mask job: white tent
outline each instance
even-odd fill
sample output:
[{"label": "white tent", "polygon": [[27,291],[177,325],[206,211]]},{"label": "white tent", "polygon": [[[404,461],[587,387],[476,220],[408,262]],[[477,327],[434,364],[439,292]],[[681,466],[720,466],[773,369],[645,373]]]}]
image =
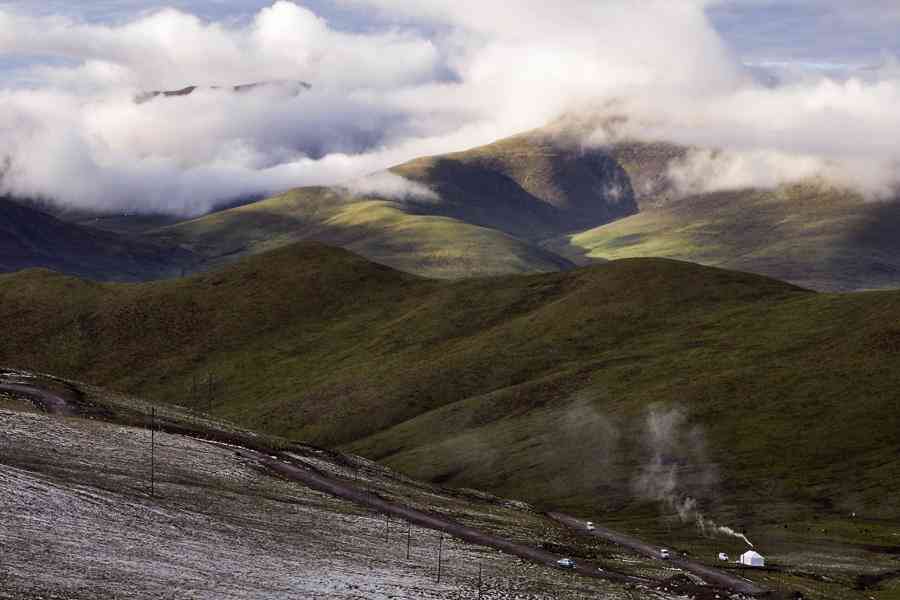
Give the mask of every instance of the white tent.
[{"label": "white tent", "polygon": [[741,555],[738,562],[743,565],[755,567],[761,567],[765,566],[765,560],[763,556],[752,550],[750,550]]}]

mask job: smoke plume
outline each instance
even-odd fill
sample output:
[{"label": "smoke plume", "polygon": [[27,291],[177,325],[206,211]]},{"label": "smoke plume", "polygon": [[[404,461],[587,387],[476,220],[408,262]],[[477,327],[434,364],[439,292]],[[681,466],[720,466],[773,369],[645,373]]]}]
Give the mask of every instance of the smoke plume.
[{"label": "smoke plume", "polygon": [[665,408],[656,406],[649,410],[644,422],[643,448],[647,458],[634,481],[634,489],[639,497],[657,502],[674,512],[682,523],[693,522],[704,535],[719,534],[740,538],[752,547],[751,542],[743,535],[706,517],[699,508],[699,498],[709,498],[714,494],[718,478],[718,470],[715,464],[708,459],[704,434],[699,426],[691,426],[685,413],[677,408]]}]

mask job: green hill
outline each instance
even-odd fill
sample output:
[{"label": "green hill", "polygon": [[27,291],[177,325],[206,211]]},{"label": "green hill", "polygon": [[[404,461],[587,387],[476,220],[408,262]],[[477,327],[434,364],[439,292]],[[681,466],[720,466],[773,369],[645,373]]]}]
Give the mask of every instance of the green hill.
[{"label": "green hill", "polygon": [[183,267],[188,267],[195,259],[185,250],[64,221],[28,205],[0,197],[0,272],[9,272],[30,268],[41,267],[99,280],[132,281],[163,278],[178,275]]},{"label": "green hill", "polygon": [[871,201],[854,192],[813,180],[772,189],[749,189],[679,196],[666,174],[670,165],[687,154],[687,149],[665,144],[623,143],[610,148],[610,155],[622,164],[632,181],[641,213],[604,225],[544,243],[547,248],[577,263],[633,257],[665,257],[763,274],[814,289],[831,291],[897,288],[900,284],[900,201]]},{"label": "green hill", "polygon": [[420,275],[449,278],[563,270],[573,267],[570,261],[538,245],[544,239],[606,223],[637,211],[626,174],[605,152],[558,145],[538,131],[459,153],[419,159],[393,168],[392,173],[429,190],[435,196],[392,198],[378,192],[354,193],[342,188],[301,188],[273,198],[159,229],[154,237],[171,246],[181,245],[205,257],[203,269],[297,241],[312,240],[346,248],[377,262]]},{"label": "green hill", "polygon": [[[635,478],[649,458],[644,443],[649,408],[684,416],[685,440],[704,440],[705,452],[668,456],[684,482],[703,481],[692,491],[704,508],[756,528],[780,526],[786,519],[831,518],[853,511],[873,517],[898,518],[896,503],[885,501],[900,492],[898,381],[900,377],[900,293],[816,294],[763,277],[659,259],[622,260],[564,273],[450,281],[426,280],[371,263],[349,252],[303,243],[246,259],[219,272],[148,284],[98,284],[39,270],[0,277],[0,317],[7,326],[0,342],[0,363],[74,377],[164,401],[206,407],[221,416],[276,434],[351,449],[421,478],[457,486],[475,486],[549,505],[587,512],[610,509],[618,519],[656,509],[633,496]],[[712,487],[703,474],[718,469],[718,483]]]},{"label": "green hill", "polygon": [[203,269],[232,262],[240,256],[259,253],[303,240],[313,240],[347,248],[373,260],[405,271],[446,278],[567,269],[573,264],[560,256],[499,231],[466,223],[449,217],[412,214],[399,203],[384,200],[355,198],[336,188],[301,188],[282,195],[161,229],[155,237],[171,245],[181,245],[204,257]]}]

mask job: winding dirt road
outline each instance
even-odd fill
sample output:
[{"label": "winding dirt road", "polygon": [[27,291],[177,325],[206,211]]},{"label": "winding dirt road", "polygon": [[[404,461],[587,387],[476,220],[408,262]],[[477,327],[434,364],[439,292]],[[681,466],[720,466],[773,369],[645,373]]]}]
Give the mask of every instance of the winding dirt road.
[{"label": "winding dirt road", "polygon": [[[752,595],[761,595],[767,591],[750,581],[732,574],[721,571],[695,561],[679,558],[673,555],[667,562],[676,567],[695,574],[707,582],[740,593]],[[583,534],[599,537],[651,558],[662,560],[658,546],[654,546],[636,538],[596,525],[594,530],[588,531],[586,527],[586,522],[562,513],[555,512],[547,514],[553,519]]]},{"label": "winding dirt road", "polygon": [[[391,502],[339,479],[327,476],[295,456],[284,452],[269,454],[257,449],[242,447],[241,453],[253,458],[264,468],[283,477],[303,484],[311,488],[370,508],[379,512],[399,517],[421,527],[439,531],[473,544],[494,548],[511,555],[553,568],[559,568],[557,562],[562,556],[472,528],[439,514],[426,512],[404,505]],[[79,411],[73,400],[59,393],[21,383],[0,383],[0,391],[24,397],[49,413],[67,416],[77,415]],[[692,561],[672,559],[672,565],[696,574],[711,584],[745,594],[758,595],[766,591],[746,580]],[[573,571],[583,576],[639,586],[651,586],[660,582],[599,568],[594,564],[578,561]],[[659,558],[658,549],[640,540],[600,527],[590,533],[652,558]],[[585,522],[561,513],[549,513],[550,518],[582,533],[586,533]],[[186,435],[191,433],[177,429],[171,432]]]},{"label": "winding dirt road", "polygon": [[59,394],[44,389],[22,384],[16,384],[0,383],[0,393],[7,393],[23,397],[27,399],[46,412],[66,416],[73,416],[77,414],[77,410],[72,406],[71,402]]},{"label": "winding dirt road", "polygon": [[[393,503],[341,481],[319,474],[296,458],[287,457],[287,461],[260,456],[259,461],[269,469],[292,480],[300,482],[312,488],[368,507],[380,512],[396,516],[422,527],[446,533],[456,538],[478,545],[490,547],[530,561],[552,567],[557,567],[557,561],[564,557],[468,527],[442,515],[421,511],[404,505]],[[582,575],[627,584],[648,585],[654,581],[605,570],[600,571],[595,564],[578,562],[573,570]]]}]

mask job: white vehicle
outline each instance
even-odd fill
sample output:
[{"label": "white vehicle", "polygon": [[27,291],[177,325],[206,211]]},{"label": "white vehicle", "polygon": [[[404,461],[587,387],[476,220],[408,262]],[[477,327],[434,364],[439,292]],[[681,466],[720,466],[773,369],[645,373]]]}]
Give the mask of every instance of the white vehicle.
[{"label": "white vehicle", "polygon": [[659,552],[660,558],[663,560],[669,560],[671,557],[670,551],[668,549],[662,548]]},{"label": "white vehicle", "polygon": [[729,559],[729,555],[723,552],[718,553],[718,558],[720,561],[727,562]]},{"label": "white vehicle", "polygon": [[569,569],[575,568],[575,561],[570,558],[562,558],[557,561],[557,565],[562,568]]},{"label": "white vehicle", "polygon": [[591,521],[587,521],[586,524],[586,530],[589,531],[594,531],[596,528],[593,522]]}]

